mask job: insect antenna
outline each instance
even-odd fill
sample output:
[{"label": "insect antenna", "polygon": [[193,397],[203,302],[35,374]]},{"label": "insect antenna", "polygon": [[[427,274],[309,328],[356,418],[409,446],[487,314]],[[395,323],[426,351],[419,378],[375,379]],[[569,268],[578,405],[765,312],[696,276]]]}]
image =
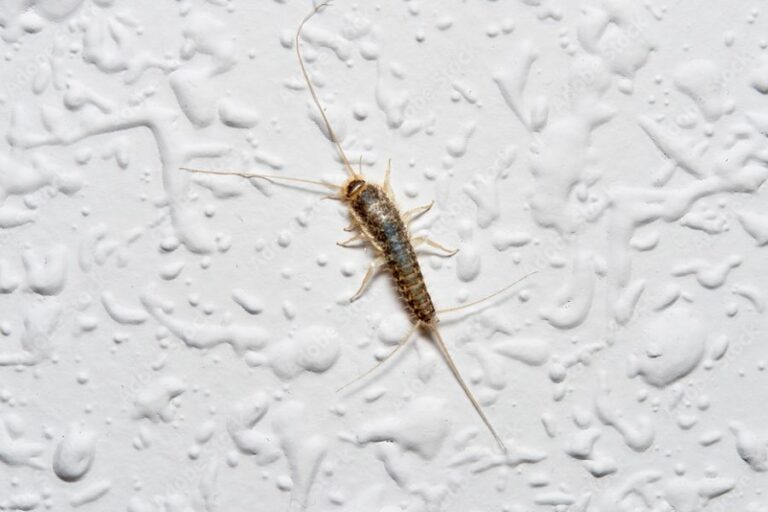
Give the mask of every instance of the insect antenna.
[{"label": "insect antenna", "polygon": [[299,26],[295,36],[296,52],[299,62],[300,68],[313,100],[319,111],[325,126],[334,144],[348,174],[352,177],[357,176],[350,163],[327,117],[325,110],[322,106],[318,96],[307,72],[301,50],[300,39],[302,31],[306,23],[316,14],[332,2],[326,1],[313,9],[303,20]]},{"label": "insect antenna", "polygon": [[253,178],[257,178],[272,182],[277,182],[281,181],[303,183],[318,185],[337,191],[341,190],[341,187],[333,184],[322,181],[318,181],[299,178],[288,177],[276,175],[270,175],[250,173],[235,171],[214,171],[181,167],[180,169],[192,173],[219,175],[230,176],[237,176],[248,179]]}]

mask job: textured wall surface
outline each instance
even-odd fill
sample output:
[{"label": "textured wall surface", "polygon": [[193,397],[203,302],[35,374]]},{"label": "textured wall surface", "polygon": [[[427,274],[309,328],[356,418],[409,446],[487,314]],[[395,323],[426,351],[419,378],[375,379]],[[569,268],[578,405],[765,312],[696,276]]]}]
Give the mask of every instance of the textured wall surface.
[{"label": "textured wall surface", "polygon": [[447,308],[485,296],[535,270],[535,274],[489,304],[443,315],[440,329],[461,371],[510,450],[502,456],[427,335],[421,335],[377,372],[341,392],[335,391],[387,355],[408,330],[408,320],[386,273],[380,274],[360,301],[349,304],[371,260],[372,250],[338,248],[349,220],[342,203],[322,199],[323,191],[239,178],[185,173],[180,167],[242,170],[341,183],[346,177],[299,72],[293,36],[312,3],[302,0],[1,0],[0,5],[0,325],[0,510],[171,512],[258,511],[679,512],[768,510],[768,340],[766,334],[768,215],[768,22],[765,2],[756,0],[488,0],[337,1],[310,21],[302,41],[308,68],[349,158],[377,183],[391,157],[395,192],[403,209],[437,201],[412,228],[461,251],[451,259],[425,250],[421,262],[437,308]]}]

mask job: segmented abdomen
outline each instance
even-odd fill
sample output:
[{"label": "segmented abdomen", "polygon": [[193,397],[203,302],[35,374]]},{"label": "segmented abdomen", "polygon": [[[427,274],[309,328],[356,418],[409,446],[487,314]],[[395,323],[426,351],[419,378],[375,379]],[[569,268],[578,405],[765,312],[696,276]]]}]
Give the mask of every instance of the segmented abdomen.
[{"label": "segmented abdomen", "polygon": [[431,325],[435,320],[435,309],[426,287],[416,255],[410,241],[407,229],[395,205],[380,186],[368,183],[365,186],[350,204],[356,219],[365,233],[381,248],[400,295],[413,319]]}]

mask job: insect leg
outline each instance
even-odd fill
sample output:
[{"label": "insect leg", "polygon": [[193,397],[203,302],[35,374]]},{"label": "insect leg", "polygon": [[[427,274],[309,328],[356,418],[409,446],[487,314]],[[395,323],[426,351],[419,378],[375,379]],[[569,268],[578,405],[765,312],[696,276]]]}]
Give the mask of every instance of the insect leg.
[{"label": "insect leg", "polygon": [[360,245],[358,244],[354,244],[352,243],[360,240],[364,238],[363,234],[361,233],[357,233],[346,241],[338,242],[337,243],[339,246],[347,248],[352,247],[356,247]]},{"label": "insect leg", "polygon": [[383,187],[386,193],[390,198],[394,200],[394,192],[391,186],[391,159],[388,159],[387,167],[385,171],[384,181],[383,182]]},{"label": "insect leg", "polygon": [[367,287],[374,276],[382,266],[386,264],[386,259],[382,256],[377,256],[371,263],[357,292],[351,297],[350,302],[356,301],[364,292]]},{"label": "insect leg", "polygon": [[412,243],[414,247],[424,244],[428,245],[434,248],[446,252],[448,257],[455,255],[458,251],[458,249],[451,250],[432,240],[427,237],[423,236],[419,236],[412,239]]},{"label": "insect leg", "polygon": [[414,323],[405,337],[395,348],[380,361],[367,371],[336,390],[339,392],[369,375],[377,369],[397,353],[402,348],[406,345],[420,324],[418,323]]},{"label": "insect leg", "polygon": [[407,211],[403,215],[403,221],[407,224],[411,222],[420,216],[428,212],[434,205],[434,200],[427,205],[417,207]]}]

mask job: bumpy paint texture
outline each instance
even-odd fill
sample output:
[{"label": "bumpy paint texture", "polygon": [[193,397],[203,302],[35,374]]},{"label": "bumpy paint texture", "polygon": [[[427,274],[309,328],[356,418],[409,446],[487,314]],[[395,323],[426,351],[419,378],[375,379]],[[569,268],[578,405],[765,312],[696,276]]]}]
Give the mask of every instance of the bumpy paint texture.
[{"label": "bumpy paint texture", "polygon": [[279,511],[676,512],[768,510],[768,206],[768,15],[764,1],[519,0],[336,2],[310,22],[302,40],[308,68],[345,151],[371,180],[379,181],[391,157],[395,192],[403,209],[437,201],[413,229],[460,251],[454,258],[423,253],[423,270],[438,309],[480,298],[535,270],[536,274],[490,304],[442,316],[441,331],[466,378],[510,450],[501,455],[430,341],[422,335],[368,379],[335,392],[390,352],[409,330],[406,316],[387,277],[379,276],[359,302],[349,303],[371,259],[370,251],[337,247],[348,221],[338,203],[322,199],[325,190],[182,172],[181,167],[259,172],[340,183],[346,176],[299,72],[292,36],[312,6],[309,1],[179,0],[6,0],[0,4],[0,474],[0,511],[61,510],[149,512]]}]

